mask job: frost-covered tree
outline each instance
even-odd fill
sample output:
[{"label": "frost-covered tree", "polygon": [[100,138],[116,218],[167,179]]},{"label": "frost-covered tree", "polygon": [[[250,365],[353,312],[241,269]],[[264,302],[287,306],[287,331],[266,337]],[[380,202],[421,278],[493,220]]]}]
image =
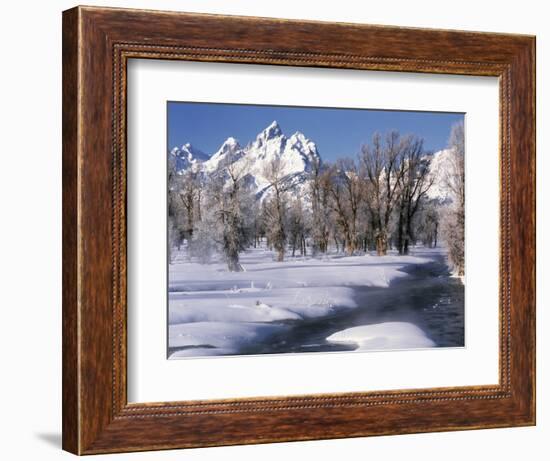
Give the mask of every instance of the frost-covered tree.
[{"label": "frost-covered tree", "polygon": [[173,247],[177,246],[179,237],[176,225],[176,221],[177,207],[175,198],[177,197],[175,177],[176,175],[176,162],[169,156],[168,161],[167,181],[168,189],[168,211],[167,209],[168,217],[168,243],[169,261],[171,261],[171,255]]},{"label": "frost-covered tree", "polygon": [[331,183],[331,176],[328,168],[323,168],[320,159],[314,159],[311,167],[309,187],[309,195],[311,203],[311,231],[313,243],[313,253],[327,253],[330,235],[330,210],[329,206]]},{"label": "frost-covered tree", "polygon": [[287,226],[290,245],[292,249],[292,255],[294,258],[297,248],[302,256],[306,256],[306,243],[307,219],[301,198],[298,196],[291,201],[287,214]]},{"label": "frost-covered tree", "polygon": [[205,264],[209,263],[214,255],[221,250],[221,240],[220,236],[223,231],[219,221],[219,217],[216,213],[216,209],[211,205],[211,201],[208,200],[201,220],[197,224],[189,248],[190,256],[196,258],[201,264]]},{"label": "frost-covered tree", "polygon": [[464,243],[465,221],[464,217],[465,203],[465,166],[464,162],[465,150],[464,127],[463,122],[453,126],[449,141],[449,148],[451,152],[451,159],[449,167],[445,172],[444,182],[446,186],[451,193],[452,199],[452,203],[448,205],[442,214],[442,225],[443,235],[449,251],[449,259],[455,273],[460,276],[464,275]]},{"label": "frost-covered tree", "polygon": [[171,253],[174,247],[179,249],[185,238],[186,221],[185,210],[180,198],[180,192],[182,184],[181,178],[176,169],[176,164],[173,158],[169,158],[168,167],[168,222],[169,220],[168,232],[169,252]]},{"label": "frost-covered tree", "polygon": [[223,225],[222,242],[223,250],[229,270],[235,272],[243,271],[243,266],[239,263],[239,253],[244,250],[249,240],[246,227],[246,211],[244,199],[246,193],[244,189],[244,180],[247,170],[245,163],[240,164],[232,163],[225,168],[228,178],[226,189],[222,195],[221,206],[218,211],[219,217]]},{"label": "frost-covered tree", "polygon": [[171,158],[169,159],[168,180],[168,216],[172,223],[169,229],[169,240],[174,247],[180,248],[184,240],[191,241],[196,224],[201,219],[200,212],[201,192],[202,184],[198,173],[192,169],[177,171],[175,161]]},{"label": "frost-covered tree", "polygon": [[390,223],[394,209],[399,200],[399,189],[404,173],[403,165],[404,143],[398,132],[392,130],[383,138],[378,132],[374,135],[370,144],[363,145],[361,149],[361,162],[363,174],[365,181],[365,199],[375,240],[377,255],[386,255],[388,247],[388,236],[390,232]]},{"label": "frost-covered tree", "polygon": [[185,219],[182,231],[187,238],[191,239],[194,231],[195,223],[199,213],[198,211],[199,207],[198,203],[200,198],[200,184],[198,176],[192,169],[188,169],[180,174],[176,177],[179,184],[177,191],[178,198],[181,202],[183,208]]},{"label": "frost-covered tree", "polygon": [[264,208],[266,223],[266,233],[270,243],[276,251],[276,260],[280,262],[284,261],[287,238],[285,227],[286,201],[287,201],[286,192],[288,187],[285,183],[284,164],[280,157],[276,157],[270,162],[266,166],[263,172],[263,175],[271,189],[271,195],[266,201]]},{"label": "frost-covered tree", "polygon": [[262,206],[260,202],[250,197],[253,200],[250,200],[250,207],[248,216],[250,217],[250,231],[253,245],[256,249],[260,244],[264,236],[265,238],[265,222],[263,216]]},{"label": "frost-covered tree", "polygon": [[347,205],[344,194],[345,194],[343,185],[339,177],[340,175],[336,165],[332,165],[330,168],[331,174],[330,204],[332,212],[331,216],[334,222],[334,239],[337,252],[339,245],[339,241],[343,241],[343,249],[344,251],[350,247],[349,243],[352,237]]},{"label": "frost-covered tree", "polygon": [[419,238],[426,247],[433,248],[437,247],[440,227],[440,215],[439,211],[440,207],[434,200],[426,203],[420,213],[420,216],[418,220],[418,224],[417,233]]},{"label": "frost-covered tree", "polygon": [[433,184],[434,178],[429,175],[430,169],[430,157],[425,154],[423,147],[423,139],[410,136],[402,140],[403,148],[403,158],[401,168],[403,172],[399,190],[399,203],[397,237],[397,247],[400,254],[409,254],[410,241],[414,240],[414,234],[413,221],[428,191]]},{"label": "frost-covered tree", "polygon": [[246,164],[242,163],[238,164],[229,162],[220,169],[220,173],[209,178],[202,193],[204,203],[202,209],[202,218],[195,231],[192,242],[192,253],[203,262],[207,262],[213,253],[217,251],[223,255],[229,271],[238,272],[245,270],[240,263],[239,253],[245,250],[251,240],[251,224],[250,220],[251,204],[250,194],[245,186]]},{"label": "frost-covered tree", "polygon": [[347,249],[348,254],[351,255],[356,251],[358,244],[358,231],[357,227],[358,223],[361,202],[363,194],[363,183],[356,162],[350,158],[339,159],[337,163],[338,170],[340,171],[340,179],[343,185],[344,195],[346,201],[349,218],[349,226],[350,234]]},{"label": "frost-covered tree", "polygon": [[460,207],[464,208],[465,198],[465,149],[464,126],[463,122],[453,125],[449,140],[449,148],[451,151],[451,167],[445,171],[444,181],[447,187],[451,192],[453,196],[453,200],[457,202]]},{"label": "frost-covered tree", "polygon": [[167,248],[169,265],[173,262],[174,256],[174,249],[177,245],[176,238],[176,233],[174,224],[174,220],[173,216],[168,215],[168,243]]},{"label": "frost-covered tree", "polygon": [[362,192],[361,178],[360,178],[356,164],[353,160],[349,159],[341,159],[330,169],[331,173],[331,199],[330,204],[333,211],[333,215],[338,229],[343,237],[344,249],[348,255],[353,255],[357,248],[358,235],[357,228],[358,218]]}]

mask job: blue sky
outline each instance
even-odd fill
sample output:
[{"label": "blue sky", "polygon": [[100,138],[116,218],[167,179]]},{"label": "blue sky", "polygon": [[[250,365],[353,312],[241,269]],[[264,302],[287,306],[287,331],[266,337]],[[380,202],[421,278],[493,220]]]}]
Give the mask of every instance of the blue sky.
[{"label": "blue sky", "polygon": [[454,113],[403,111],[391,111],[360,109],[346,109],[228,104],[168,102],[168,149],[188,142],[205,153],[213,154],[228,137],[233,136],[244,146],[273,121],[277,120],[284,134],[290,137],[295,131],[300,131],[316,143],[322,158],[327,161],[332,161],[339,157],[354,156],[359,152],[361,144],[368,142],[376,131],[383,133],[395,128],[402,134],[415,134],[424,139],[426,151],[436,151],[446,147],[452,125],[464,119],[463,113]]}]

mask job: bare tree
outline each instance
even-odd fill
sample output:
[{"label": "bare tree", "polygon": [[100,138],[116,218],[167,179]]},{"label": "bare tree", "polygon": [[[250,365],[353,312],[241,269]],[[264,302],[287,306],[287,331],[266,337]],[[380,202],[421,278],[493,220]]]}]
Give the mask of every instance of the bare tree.
[{"label": "bare tree", "polygon": [[427,203],[422,211],[418,228],[418,233],[424,245],[430,248],[434,248],[437,247],[439,235],[440,223],[440,219],[438,210],[439,206],[433,201]]},{"label": "bare tree", "polygon": [[175,162],[170,160],[168,172],[168,216],[171,222],[169,229],[169,240],[173,246],[179,249],[186,238],[190,242],[194,231],[196,215],[195,210],[200,196],[198,192],[200,188],[196,173],[189,171],[177,171]]},{"label": "bare tree", "polygon": [[325,254],[328,249],[328,245],[330,234],[330,228],[329,224],[330,218],[329,202],[330,190],[330,175],[327,168],[323,168],[320,159],[315,159],[312,164],[310,175],[309,192],[311,201],[312,224],[311,228],[313,243],[313,249],[314,253],[320,252]]},{"label": "bare tree", "polygon": [[359,210],[362,193],[361,179],[359,175],[356,163],[351,159],[340,159],[334,166],[330,168],[331,174],[330,188],[331,198],[330,204],[333,211],[336,222],[344,237],[344,249],[348,255],[353,255],[357,248],[358,238],[357,226]]},{"label": "bare tree", "polygon": [[285,231],[286,195],[287,186],[284,182],[284,165],[279,156],[268,163],[263,172],[263,174],[272,190],[272,194],[267,200],[264,209],[267,220],[266,231],[270,242],[273,246],[277,254],[276,260],[281,263],[284,259],[286,246],[287,236]]},{"label": "bare tree", "polygon": [[425,153],[423,149],[423,140],[410,136],[403,140],[403,158],[402,165],[403,175],[399,192],[400,200],[399,210],[397,247],[400,254],[409,254],[410,241],[414,239],[413,230],[413,220],[424,197],[434,182],[434,177],[429,175],[430,169],[430,159]]},{"label": "bare tree", "polygon": [[216,249],[222,253],[227,264],[228,270],[234,272],[239,272],[245,270],[240,263],[239,254],[247,247],[251,236],[249,231],[251,227],[249,215],[251,204],[249,193],[245,187],[245,178],[248,166],[243,162],[229,162],[220,169],[219,174],[210,177],[203,192],[203,198],[205,202],[201,213],[203,217],[196,227],[192,242],[192,252],[203,262],[207,262],[212,252]]},{"label": "bare tree", "polygon": [[338,252],[338,240],[336,232],[340,233],[343,237],[343,249],[345,250],[349,247],[349,243],[352,238],[349,217],[347,210],[347,203],[344,196],[344,188],[339,178],[339,172],[336,165],[330,166],[331,176],[331,190],[330,188],[331,197],[330,204],[333,218],[335,222],[334,237],[336,247]]},{"label": "bare tree", "polygon": [[298,197],[292,200],[288,212],[288,223],[287,225],[290,243],[292,250],[292,256],[294,257],[297,249],[299,249],[301,255],[306,256],[306,218],[301,199]]},{"label": "bare tree", "polygon": [[343,185],[345,198],[347,202],[347,206],[349,217],[349,223],[350,239],[348,243],[348,254],[351,255],[356,251],[358,244],[358,232],[357,228],[360,206],[364,189],[362,180],[356,162],[350,158],[346,158],[338,161],[337,163]]},{"label": "bare tree", "polygon": [[195,223],[198,205],[200,187],[197,175],[198,174],[190,169],[188,169],[178,176],[180,186],[178,192],[178,196],[183,206],[186,218],[185,225],[183,230],[185,235],[189,240],[192,239]]},{"label": "bare tree", "polygon": [[167,176],[168,190],[168,201],[167,205],[168,219],[168,249],[170,263],[172,259],[173,248],[181,246],[181,239],[180,232],[178,228],[178,222],[180,218],[180,204],[177,198],[179,185],[177,179],[176,161],[174,160],[172,156],[169,156]]},{"label": "bare tree", "polygon": [[219,212],[223,225],[223,248],[229,270],[235,272],[243,271],[243,268],[239,261],[239,253],[245,249],[245,245],[248,240],[245,223],[242,200],[243,196],[243,181],[247,171],[247,166],[246,162],[234,162],[228,164],[224,169],[227,175],[228,179],[222,200],[223,205]]},{"label": "bare tree", "polygon": [[376,246],[377,255],[386,255],[388,247],[388,239],[390,220],[398,199],[398,191],[405,171],[402,164],[404,147],[403,142],[398,132],[392,131],[385,136],[385,142],[379,133],[375,134],[370,145],[363,145],[361,149],[361,159],[363,174],[365,181],[365,192],[366,204],[371,217]]},{"label": "bare tree", "polygon": [[169,215],[167,220],[168,232],[168,243],[167,247],[168,259],[169,264],[172,264],[174,257],[174,252],[173,250],[176,245],[177,247],[177,242],[175,240],[177,234],[176,234],[173,217]]},{"label": "bare tree", "polygon": [[250,207],[250,230],[252,239],[253,247],[256,248],[260,245],[263,236],[265,236],[265,223],[263,219],[263,209],[261,203],[254,198],[251,202]]}]

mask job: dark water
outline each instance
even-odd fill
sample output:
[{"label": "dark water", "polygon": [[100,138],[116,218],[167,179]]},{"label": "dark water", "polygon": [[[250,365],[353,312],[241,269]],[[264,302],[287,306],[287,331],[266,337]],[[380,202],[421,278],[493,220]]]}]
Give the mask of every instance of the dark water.
[{"label": "dark water", "polygon": [[268,338],[263,344],[257,344],[239,352],[243,354],[287,353],[354,350],[355,346],[331,344],[326,341],[327,337],[338,331],[357,326],[387,322],[408,322],[417,325],[439,347],[464,347],[464,286],[458,279],[450,277],[447,267],[442,257],[429,263],[409,266],[403,270],[410,275],[392,282],[389,288],[356,287],[356,300],[358,307],[354,309],[345,309],[331,316],[293,322],[289,322],[289,327],[284,332]]}]

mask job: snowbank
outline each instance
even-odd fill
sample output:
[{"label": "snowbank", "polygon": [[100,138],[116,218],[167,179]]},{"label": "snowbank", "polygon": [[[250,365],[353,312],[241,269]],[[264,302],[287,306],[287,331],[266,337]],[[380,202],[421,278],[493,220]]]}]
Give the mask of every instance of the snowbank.
[{"label": "snowbank", "polygon": [[169,348],[185,348],[174,353],[170,357],[176,357],[204,355],[225,355],[234,354],[243,347],[260,341],[275,331],[280,330],[284,326],[257,323],[219,322],[196,322],[169,326]]},{"label": "snowbank", "polygon": [[169,288],[171,292],[186,291],[253,290],[296,287],[371,286],[388,287],[392,280],[406,275],[401,269],[407,265],[424,263],[429,261],[427,257],[390,255],[386,256],[346,256],[335,255],[321,259],[315,258],[298,258],[288,260],[282,263],[273,261],[273,253],[259,248],[242,254],[241,262],[247,272],[228,272],[223,261],[206,264],[176,260],[175,264],[170,265]]},{"label": "snowbank", "polygon": [[327,341],[334,343],[355,344],[359,347],[355,350],[364,351],[395,349],[424,348],[436,346],[434,342],[426,336],[422,330],[413,324],[404,322],[386,322],[378,324],[360,326],[347,329],[337,332],[328,337]]},{"label": "snowbank", "polygon": [[269,322],[287,320],[298,320],[303,318],[323,316],[330,314],[334,309],[356,307],[352,289],[343,287],[319,288],[301,287],[303,288],[265,289],[260,291],[232,290],[221,290],[217,292],[188,292],[170,293],[169,324],[206,321],[263,322]]}]

